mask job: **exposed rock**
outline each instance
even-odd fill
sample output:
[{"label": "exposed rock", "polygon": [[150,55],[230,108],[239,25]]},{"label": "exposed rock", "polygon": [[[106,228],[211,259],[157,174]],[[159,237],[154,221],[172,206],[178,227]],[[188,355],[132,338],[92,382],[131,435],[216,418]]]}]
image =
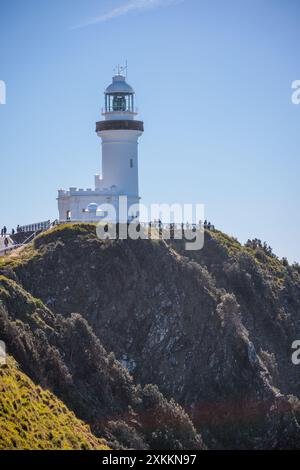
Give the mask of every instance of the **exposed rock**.
[{"label": "exposed rock", "polygon": [[[300,448],[299,403],[300,386],[297,367],[291,363],[291,345],[300,333],[300,273],[259,246],[242,246],[235,240],[219,232],[207,232],[204,249],[198,252],[185,251],[183,242],[176,240],[170,242],[145,240],[99,241],[91,225],[60,227],[37,238],[33,249],[23,254],[22,261],[11,267],[7,261],[2,272],[16,281],[13,287],[30,304],[29,295],[40,300],[50,308],[43,307],[43,313],[23,314],[17,297],[3,296],[10,321],[18,317],[29,330],[30,341],[36,342],[38,322],[50,345],[56,348],[52,361],[57,361],[55,354],[59,354],[74,386],[70,400],[70,390],[59,389],[61,395],[90,423],[100,413],[105,423],[98,429],[119,446],[152,447],[158,443],[131,423],[136,420],[142,424],[141,412],[136,403],[144,401],[146,384],[158,385],[161,399],[167,408],[174,405],[180,417],[184,413],[172,399],[186,410],[208,448]],[[89,335],[100,342],[92,353],[88,342],[79,357],[69,346],[74,341],[67,333],[74,321],[72,312],[77,312],[88,322]],[[112,387],[109,377],[114,369],[121,371],[131,398],[121,398]],[[200,437],[190,430],[192,437],[188,442],[172,437],[172,446],[202,446]],[[103,357],[99,364],[106,364],[106,351],[114,353],[117,359],[105,366],[105,379],[99,378],[96,357]],[[24,345],[26,334],[22,333],[22,343],[17,347],[21,350],[29,346]],[[85,399],[92,410],[91,417],[84,407]],[[108,420],[108,416],[114,409],[116,418]],[[188,418],[183,417],[187,427],[192,426]],[[44,369],[40,374],[40,381],[45,375]],[[26,365],[26,352],[24,356],[22,364]],[[85,389],[80,385],[84,377]],[[3,288],[9,291],[7,281]],[[123,366],[133,375],[133,380]],[[84,398],[80,404],[80,392]]]}]

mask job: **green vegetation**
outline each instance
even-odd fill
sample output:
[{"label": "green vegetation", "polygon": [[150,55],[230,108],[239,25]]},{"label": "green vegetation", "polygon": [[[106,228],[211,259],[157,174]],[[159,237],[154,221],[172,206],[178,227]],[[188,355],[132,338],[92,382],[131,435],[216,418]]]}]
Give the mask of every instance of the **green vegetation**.
[{"label": "green vegetation", "polygon": [[77,237],[92,238],[96,238],[96,224],[86,223],[76,223],[72,224],[65,224],[59,225],[55,227],[51,230],[44,232],[37,236],[34,242],[35,249],[44,244],[60,241],[64,242],[68,242],[77,238]]},{"label": "green vegetation", "polygon": [[0,256],[0,269],[7,268],[8,266],[11,270],[12,269],[21,265],[34,256],[36,252],[33,246],[33,242],[29,244],[12,251],[8,254],[3,256]]},{"label": "green vegetation", "polygon": [[47,311],[48,315],[50,312],[40,299],[34,297],[28,292],[23,289],[18,283],[11,279],[10,279],[3,275],[0,275],[0,300],[5,304],[17,311],[19,316],[18,321],[28,321],[37,326],[46,325],[40,314],[43,311]]},{"label": "green vegetation", "polygon": [[47,231],[42,233],[35,238],[34,241],[25,246],[12,251],[6,255],[0,257],[0,269],[8,268],[12,269],[17,268],[25,264],[30,260],[36,257],[37,258],[43,255],[48,244],[63,244],[77,239],[88,238],[96,238],[96,224],[86,223],[77,224],[65,224],[59,225]]},{"label": "green vegetation", "polygon": [[[218,230],[213,231],[207,230],[205,234],[206,237],[204,249],[199,252],[192,253],[181,253],[189,256],[198,261],[205,257],[208,249],[210,258],[214,256],[213,251],[215,251],[216,255],[221,254],[224,262],[227,257],[234,261],[238,261],[243,256],[248,256],[257,268],[261,270],[265,276],[279,287],[284,285],[287,270],[291,268],[285,259],[281,260],[277,256],[273,254],[272,249],[266,244],[257,239],[248,241],[244,246],[237,239]],[[72,223],[59,225],[50,230],[40,234],[34,241],[27,246],[0,258],[0,270],[15,270],[26,266],[31,261],[41,259],[47,252],[52,251],[67,244],[75,248],[81,241],[88,241],[97,240],[96,231],[96,224],[86,223]],[[173,245],[175,249],[182,252],[183,245],[178,239]],[[160,243],[160,241],[151,240],[153,244]],[[4,291],[0,290],[0,294]]]},{"label": "green vegetation", "polygon": [[227,251],[230,256],[237,256],[243,248],[236,238],[230,236],[220,231],[216,230],[214,231],[209,231],[205,233],[210,235],[212,238],[217,240],[222,246],[226,248]]},{"label": "green vegetation", "polygon": [[[0,369],[0,424],[1,446],[5,448],[78,448],[101,445],[97,438],[106,439],[108,447],[116,449],[152,449],[257,448],[300,448],[298,401],[290,406],[287,393],[299,397],[297,370],[291,362],[291,345],[298,327],[300,296],[300,268],[276,257],[268,245],[254,238],[244,245],[220,231],[206,230],[204,248],[198,251],[186,251],[185,240],[126,240],[102,241],[97,238],[94,224],[65,224],[43,233],[28,246],[0,259],[0,332],[8,351],[19,363],[24,376],[11,363],[8,369]],[[83,423],[72,425],[73,412],[91,426],[91,432]],[[79,438],[82,429],[89,433],[89,437]]]},{"label": "green vegetation", "polygon": [[0,450],[22,449],[33,450],[68,450],[75,449],[94,450],[107,449],[104,443],[93,435],[88,426],[82,422],[57,398],[51,393],[34,384],[26,375],[21,372],[13,359],[9,358],[7,367],[0,368]]},{"label": "green vegetation", "polygon": [[266,244],[257,239],[253,240],[248,240],[245,245],[240,244],[236,238],[227,235],[220,231],[209,232],[212,239],[215,239],[227,252],[228,256],[237,260],[238,260],[241,255],[249,255],[255,263],[268,277],[270,276],[275,279],[276,284],[280,286],[283,282],[287,267],[289,266],[286,260],[280,260],[277,256],[273,254],[272,249]]}]

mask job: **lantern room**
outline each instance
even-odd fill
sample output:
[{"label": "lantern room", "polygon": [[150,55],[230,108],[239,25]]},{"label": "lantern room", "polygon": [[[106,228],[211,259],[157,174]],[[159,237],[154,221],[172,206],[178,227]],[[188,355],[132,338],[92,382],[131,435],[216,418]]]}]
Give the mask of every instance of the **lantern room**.
[{"label": "lantern room", "polygon": [[112,83],[106,88],[105,93],[105,109],[102,114],[105,116],[106,120],[125,119],[133,119],[136,114],[134,104],[134,91],[132,87],[126,82],[126,78],[120,74],[113,77]]}]

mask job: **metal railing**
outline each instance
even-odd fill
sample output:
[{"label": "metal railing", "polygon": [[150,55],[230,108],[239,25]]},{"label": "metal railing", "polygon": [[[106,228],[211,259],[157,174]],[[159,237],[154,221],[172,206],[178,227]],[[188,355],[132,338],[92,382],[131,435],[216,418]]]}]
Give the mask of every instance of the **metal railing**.
[{"label": "metal railing", "polygon": [[43,230],[49,228],[51,221],[49,220],[45,221],[32,224],[30,224],[22,226],[18,226],[18,232],[35,232],[39,230]]},{"label": "metal railing", "polygon": [[12,251],[18,248],[22,247],[26,245],[35,239],[37,235],[48,230],[58,224],[58,220],[56,218],[52,223],[49,219],[49,221],[46,222],[48,223],[44,225],[44,228],[37,230],[32,233],[21,243],[15,243],[1,249],[0,250],[0,256],[6,255],[7,253]]}]

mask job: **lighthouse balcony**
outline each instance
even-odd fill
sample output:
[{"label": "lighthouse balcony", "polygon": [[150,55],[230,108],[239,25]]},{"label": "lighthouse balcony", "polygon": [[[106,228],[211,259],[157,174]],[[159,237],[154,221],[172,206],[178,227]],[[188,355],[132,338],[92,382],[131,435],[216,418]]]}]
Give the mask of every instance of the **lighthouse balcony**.
[{"label": "lighthouse balcony", "polygon": [[144,132],[144,124],[142,121],[132,120],[106,120],[104,121],[100,121],[96,123],[96,131],[97,133],[102,131],[117,130],[133,130],[137,131]]},{"label": "lighthouse balcony", "polygon": [[101,113],[105,118],[107,120],[132,120],[138,115],[138,111],[136,107],[133,111],[129,110],[108,111],[104,109],[103,108]]}]

